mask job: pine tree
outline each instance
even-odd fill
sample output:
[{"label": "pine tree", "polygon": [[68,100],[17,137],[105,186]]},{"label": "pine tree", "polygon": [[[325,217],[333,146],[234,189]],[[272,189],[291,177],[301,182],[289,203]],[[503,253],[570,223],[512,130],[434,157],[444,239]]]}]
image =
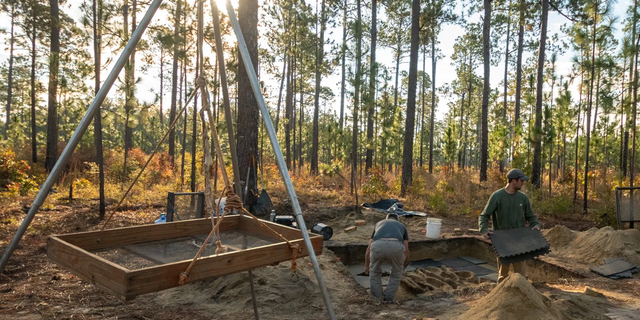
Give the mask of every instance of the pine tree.
[{"label": "pine tree", "polygon": [[419,48],[420,8],[420,0],[412,0],[412,6],[411,41],[408,93],[407,104],[407,112],[404,141],[402,171],[401,195],[405,196],[408,187],[412,182],[413,148],[415,109],[416,97],[417,75],[418,53]]},{"label": "pine tree", "polygon": [[60,17],[59,13],[58,0],[50,0],[50,7],[51,19],[50,23],[51,29],[51,39],[49,63],[48,107],[47,130],[47,137],[46,160],[45,166],[48,172],[52,171],[58,156],[57,152],[58,136],[58,103],[57,99],[59,66],[60,48]]},{"label": "pine tree", "polygon": [[490,59],[490,37],[491,15],[491,0],[484,0],[483,34],[483,52],[484,74],[484,84],[482,105],[481,128],[480,164],[480,182],[487,181],[488,141],[488,108],[490,89],[490,68],[491,64]]}]

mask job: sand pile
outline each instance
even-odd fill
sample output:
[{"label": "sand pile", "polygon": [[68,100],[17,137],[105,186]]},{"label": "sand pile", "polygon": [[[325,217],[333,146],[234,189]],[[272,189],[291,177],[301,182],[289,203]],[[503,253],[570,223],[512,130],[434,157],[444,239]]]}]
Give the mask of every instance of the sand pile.
[{"label": "sand pile", "polygon": [[[202,281],[165,291],[159,293],[158,299],[162,304],[175,306],[192,304],[197,307],[215,310],[216,317],[223,316],[231,317],[252,318],[253,310],[250,286],[247,272],[242,272],[206,281]],[[256,296],[261,314],[265,317],[271,311],[293,311],[298,308],[303,312],[311,312],[324,309],[324,303],[316,285],[307,275],[293,274],[289,268],[290,263],[284,263],[274,267],[269,266],[253,270]]]},{"label": "sand pile", "polygon": [[550,320],[558,320],[567,318],[559,308],[547,297],[538,292],[524,277],[519,274],[512,274],[501,283],[486,296],[476,302],[475,305],[459,318],[467,320],[493,319],[498,320],[502,319],[539,320],[545,319]]},{"label": "sand pile", "polygon": [[574,241],[577,236],[580,232],[571,230],[563,225],[557,225],[552,228],[543,230],[542,232],[546,239],[555,247],[564,247],[568,245],[573,241]]},{"label": "sand pile", "polygon": [[[298,259],[296,274],[292,273],[290,261],[282,262],[278,265],[258,268],[253,270],[254,284],[260,318],[267,319],[326,319],[327,315],[323,298],[317,284],[313,268],[309,263],[309,258]],[[200,281],[156,293],[153,299],[161,305],[171,308],[187,307],[206,310],[216,319],[253,319],[253,310],[250,285],[248,281],[248,272],[241,272],[210,280]],[[324,280],[332,300],[333,307],[338,310],[353,303],[358,305],[370,300],[365,290],[352,280],[352,276],[331,251],[325,250],[318,257]]]},{"label": "sand pile", "polygon": [[615,230],[611,227],[597,228],[592,228],[583,232],[579,232],[570,230],[564,226],[559,225],[542,232],[551,245],[552,255],[563,258],[586,264],[602,264],[606,258],[626,257],[631,263],[640,264],[640,230],[633,229],[629,230]]},{"label": "sand pile", "polygon": [[417,295],[436,296],[445,293],[450,293],[455,292],[464,293],[474,291],[474,288],[479,286],[482,281],[472,272],[468,271],[456,271],[444,266],[440,267],[429,267],[424,269],[420,269],[404,273],[401,281],[400,288],[399,297],[403,299],[413,298]]}]

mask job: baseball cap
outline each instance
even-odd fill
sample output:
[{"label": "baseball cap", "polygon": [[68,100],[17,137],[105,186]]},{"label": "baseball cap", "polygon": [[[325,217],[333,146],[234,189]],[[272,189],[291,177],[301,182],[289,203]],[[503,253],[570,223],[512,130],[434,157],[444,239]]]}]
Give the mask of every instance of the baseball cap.
[{"label": "baseball cap", "polygon": [[507,179],[522,179],[520,180],[528,181],[529,179],[530,178],[526,176],[522,170],[518,169],[511,169],[507,174]]},{"label": "baseball cap", "polygon": [[399,220],[398,218],[398,214],[393,212],[386,214],[386,219],[392,219]]}]

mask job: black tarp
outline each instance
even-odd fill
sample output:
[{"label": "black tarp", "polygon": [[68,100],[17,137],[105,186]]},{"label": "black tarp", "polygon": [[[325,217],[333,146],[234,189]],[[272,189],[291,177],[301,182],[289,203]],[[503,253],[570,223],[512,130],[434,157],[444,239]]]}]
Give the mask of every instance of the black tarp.
[{"label": "black tarp", "polygon": [[539,230],[524,227],[515,229],[501,230],[495,230],[490,236],[494,249],[501,263],[506,264],[533,259],[535,257],[549,253],[549,249],[550,245],[542,235]]}]

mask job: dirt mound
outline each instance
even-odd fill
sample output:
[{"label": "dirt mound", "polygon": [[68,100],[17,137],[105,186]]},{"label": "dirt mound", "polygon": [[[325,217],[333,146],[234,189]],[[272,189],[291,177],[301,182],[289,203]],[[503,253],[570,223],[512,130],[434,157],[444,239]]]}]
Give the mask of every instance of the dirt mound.
[{"label": "dirt mound", "polygon": [[467,271],[456,271],[444,266],[440,267],[429,267],[425,269],[420,269],[403,274],[398,295],[398,300],[414,298],[417,295],[436,296],[454,292],[463,294],[475,291],[480,284],[484,282],[479,279],[473,272]]},{"label": "dirt mound", "polygon": [[[249,315],[253,314],[253,310],[250,285],[248,281],[248,272],[244,272],[216,278],[210,281],[203,281],[161,292],[157,298],[162,304],[178,306],[188,304],[203,308],[214,310],[218,317],[232,317],[239,316],[238,313]],[[314,310],[313,305],[320,310],[324,309],[324,303],[315,283],[308,277],[292,273],[286,262],[278,266],[261,268],[253,271],[256,296],[261,315],[266,316],[267,310],[300,309],[308,312]]]},{"label": "dirt mound", "polygon": [[544,230],[543,229],[543,233],[546,239],[555,247],[564,247],[568,245],[573,241],[574,241],[577,236],[579,232],[570,230],[570,229],[563,225],[557,225],[550,229]]},{"label": "dirt mound", "polygon": [[459,318],[468,320],[493,319],[497,320],[504,319],[539,320],[543,319],[552,320],[558,320],[567,318],[559,308],[555,306],[552,300],[538,292],[524,277],[519,274],[512,274],[501,283],[486,296],[476,302],[475,305]]},{"label": "dirt mound", "polygon": [[[254,286],[258,309],[261,319],[298,319],[302,318],[309,319],[326,319],[327,315],[323,298],[316,281],[313,268],[309,263],[309,258],[298,259],[296,273],[291,273],[290,262],[283,262],[276,266],[267,266],[253,270]],[[158,304],[172,308],[180,308],[190,304],[195,308],[206,310],[217,319],[253,319],[253,309],[250,285],[248,279],[248,272],[241,272],[210,280],[200,281],[157,293],[154,299]],[[329,250],[325,250],[318,257],[324,280],[331,297],[333,306],[338,310],[349,304],[362,304],[370,299],[366,293],[351,277],[348,271]]]},{"label": "dirt mound", "polygon": [[542,232],[551,245],[552,255],[563,258],[586,264],[602,264],[604,258],[626,257],[631,263],[640,264],[640,230],[633,229],[629,230],[615,230],[611,227],[597,228],[592,228],[583,232],[578,232],[570,230],[563,226],[558,225]]}]

